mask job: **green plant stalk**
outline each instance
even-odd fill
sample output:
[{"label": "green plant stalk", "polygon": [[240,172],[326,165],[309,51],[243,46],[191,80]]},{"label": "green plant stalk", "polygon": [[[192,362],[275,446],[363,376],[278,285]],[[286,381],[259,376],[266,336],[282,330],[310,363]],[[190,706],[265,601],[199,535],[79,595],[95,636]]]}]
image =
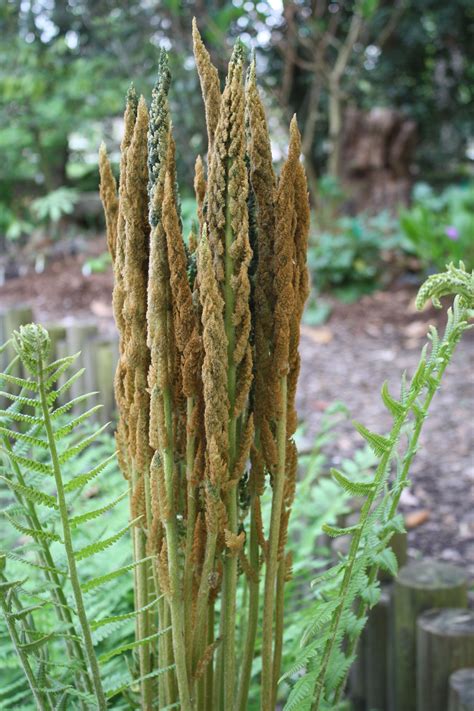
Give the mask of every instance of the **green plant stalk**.
[{"label": "green plant stalk", "polygon": [[[213,659],[209,663],[205,672],[205,698],[203,708],[202,706],[203,711],[206,709],[212,708],[213,688],[214,682],[214,668]],[[209,601],[208,608],[208,622],[207,626],[208,634],[207,641],[209,645],[214,643],[215,604],[215,599]]]},{"label": "green plant stalk", "polygon": [[49,706],[45,703],[44,696],[36,687],[36,681],[26,653],[22,648],[14,622],[11,620],[5,598],[2,591],[0,591],[0,604],[9,634],[27,679],[39,711],[49,711]]},{"label": "green plant stalk", "polygon": [[[76,632],[65,594],[58,576],[54,570],[55,564],[47,542],[41,538],[40,542],[41,552],[40,557],[44,565],[50,569],[45,569],[45,577],[53,584],[52,593],[56,600],[55,608],[59,617],[67,625],[71,632],[71,639],[65,638],[65,643],[69,659],[74,660],[78,658],[82,665],[82,672],[75,672],[77,686],[92,694],[93,688],[87,670],[82,647],[75,638]],[[22,497],[14,491],[15,498],[28,509],[28,515],[32,528],[42,530],[41,522],[36,512],[36,508],[33,502],[29,501],[23,502]],[[10,463],[20,484],[26,487],[26,483],[18,463],[10,458]],[[8,453],[13,450],[7,437],[3,435],[3,443]],[[80,705],[83,706],[83,700]]]},{"label": "green plant stalk", "polygon": [[208,599],[210,586],[209,581],[213,569],[217,540],[217,532],[209,531],[206,543],[206,550],[196,604],[195,624],[193,650],[193,672],[195,672],[198,663],[204,652],[206,644],[205,629],[206,631]]},{"label": "green plant stalk", "polygon": [[238,711],[246,711],[247,707],[249,689],[252,666],[254,656],[256,635],[258,623],[259,607],[259,594],[260,588],[258,576],[259,574],[259,557],[257,531],[255,517],[255,494],[253,494],[251,504],[250,532],[249,541],[249,562],[252,569],[257,577],[257,579],[248,581],[249,594],[248,617],[245,641],[242,661],[237,704]]},{"label": "green plant stalk", "polygon": [[274,650],[273,673],[273,693],[272,708],[276,707],[278,683],[280,676],[282,655],[283,643],[284,619],[284,593],[286,570],[285,561],[284,557],[280,561],[278,567],[276,587],[275,622],[275,641]]},{"label": "green plant stalk", "polygon": [[[228,193],[228,179],[230,164],[227,168],[226,193],[225,202],[226,206],[225,235],[225,273],[224,296],[225,307],[224,320],[228,346],[228,387],[229,409],[228,436],[228,465],[229,479],[231,478],[236,457],[237,445],[237,419],[234,412],[236,393],[236,366],[234,361],[235,329],[233,321],[234,315],[234,295],[232,282],[234,269],[231,251],[233,240],[232,220],[230,210],[230,199]],[[236,615],[236,598],[238,563],[237,557],[234,552],[227,551],[224,564],[222,604],[222,674],[223,678],[218,680],[218,684],[224,688],[224,707],[229,710],[233,708],[235,699],[235,637]],[[237,535],[238,518],[237,495],[236,485],[232,485],[227,492],[227,520],[228,530],[233,534]]]},{"label": "green plant stalk", "polygon": [[[427,413],[436,392],[440,384],[445,371],[454,352],[454,348],[450,351],[437,372],[436,382],[429,390],[422,407],[420,413],[416,418],[416,424],[410,441],[408,450],[404,458],[402,470],[397,485],[398,490],[393,499],[389,514],[389,519],[393,518],[397,510],[402,492],[409,473],[410,468],[417,451],[418,442]],[[335,693],[335,704],[339,701],[344,689],[347,679],[347,673],[338,686]],[[347,650],[347,655],[350,656],[354,651],[360,637],[360,633],[350,640]],[[376,579],[379,569],[379,565],[373,565],[369,573],[368,580],[368,585],[372,584]],[[367,613],[368,605],[361,599],[357,612],[357,618],[360,619]]]},{"label": "green plant stalk", "polygon": [[[405,415],[395,421],[389,437],[393,444],[383,455],[377,468],[374,480],[374,488],[365,501],[361,511],[358,530],[354,533],[349,551],[348,560],[341,586],[341,601],[334,615],[331,627],[331,635],[326,645],[320,672],[315,685],[315,693],[311,711],[318,711],[323,691],[325,677],[343,610],[346,596],[363,531],[375,499],[379,492],[380,485],[385,477],[407,415],[415,403],[426,382],[425,377],[423,377],[417,388],[410,396],[405,407]],[[429,401],[430,403],[435,391],[433,390]],[[418,424],[420,431],[423,419]],[[441,375],[447,365],[447,361],[442,370]],[[412,463],[410,459],[408,466]],[[405,475],[409,472],[407,468]]]},{"label": "green plant stalk", "polygon": [[192,484],[194,466],[195,450],[195,436],[191,429],[194,407],[194,397],[187,397],[186,466],[187,494],[187,520],[184,569],[183,578],[184,601],[185,615],[185,630],[187,638],[186,644],[187,652],[187,664],[188,676],[190,679],[192,668],[192,610],[193,606],[192,593],[193,574],[192,557],[196,516],[196,491]]},{"label": "green plant stalk", "polygon": [[[151,672],[150,647],[149,643],[140,646],[138,650],[140,675],[143,679],[140,685],[142,704],[144,711],[149,711],[152,707],[153,698],[152,691],[152,679],[145,677]],[[147,562],[137,567],[135,580],[136,582],[136,601],[137,609],[141,609],[147,605],[149,601],[148,592],[148,581]],[[134,545],[136,560],[141,560],[146,557],[146,537],[142,527],[142,522],[140,521],[134,525],[132,535],[134,541]],[[137,640],[147,639],[150,635],[148,611],[146,610],[138,615],[137,620]],[[132,469],[131,474],[134,490],[138,481],[138,475],[132,463]]]},{"label": "green plant stalk", "polygon": [[270,711],[273,697],[273,626],[275,607],[276,580],[278,565],[278,551],[286,465],[287,423],[287,376],[283,376],[280,381],[281,413],[277,423],[277,437],[278,463],[273,482],[273,490],[270,525],[269,546],[267,554],[264,589],[262,644],[262,670],[261,707],[262,711]]},{"label": "green plant stalk", "polygon": [[69,524],[67,505],[62,478],[61,470],[50,416],[45,388],[42,357],[38,357],[39,392],[40,399],[47,436],[51,454],[59,508],[63,531],[64,542],[71,582],[79,620],[83,634],[86,655],[92,676],[93,684],[99,710],[102,711],[108,707],[100,676],[98,661],[94,650],[91,633],[84,605],[72,542],[71,530]]},{"label": "green plant stalk", "polygon": [[163,459],[166,489],[168,501],[169,513],[165,525],[170,583],[171,590],[169,597],[169,601],[171,616],[174,656],[179,693],[180,707],[183,711],[191,711],[192,707],[186,661],[186,647],[184,621],[184,601],[181,586],[178,555],[179,543],[176,522],[174,483],[173,478],[174,465],[171,444],[173,435],[171,395],[169,389],[165,389],[163,393],[165,424],[167,431],[167,445],[163,451]]}]

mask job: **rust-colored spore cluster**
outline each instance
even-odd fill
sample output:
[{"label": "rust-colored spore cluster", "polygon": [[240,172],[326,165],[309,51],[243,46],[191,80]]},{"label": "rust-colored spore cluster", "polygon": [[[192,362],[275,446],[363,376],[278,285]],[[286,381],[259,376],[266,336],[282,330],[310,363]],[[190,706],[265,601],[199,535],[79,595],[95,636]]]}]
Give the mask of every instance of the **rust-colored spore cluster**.
[{"label": "rust-colored spore cluster", "polygon": [[[135,586],[139,638],[149,640],[140,647],[142,708],[162,707],[179,702],[182,709],[205,709],[246,708],[249,676],[255,647],[255,623],[242,631],[242,659],[235,643],[237,586],[248,585],[249,620],[259,616],[259,580],[264,581],[262,709],[273,708],[280,661],[283,586],[291,573],[291,558],[285,551],[288,522],[295,492],[297,459],[293,436],[297,421],[294,401],[299,368],[299,326],[308,290],[306,259],[309,213],[305,174],[300,159],[300,137],[295,118],[291,121],[289,153],[277,180],[272,164],[270,141],[263,105],[257,88],[255,61],[244,78],[244,49],[239,42],[234,49],[222,94],[217,72],[194,24],[193,33],[195,56],[203,94],[209,142],[207,160],[196,160],[197,222],[190,236],[183,237],[176,177],[175,150],[168,100],[170,76],[166,54],[160,53],[158,77],[149,108],[131,87],[127,97],[118,189],[103,145],[100,150],[101,192],[115,277],[113,307],[120,338],[120,358],[114,383],[120,416],[117,435],[120,465],[129,483],[132,515],[140,518],[134,528]],[[266,532],[262,519],[262,495],[271,499],[271,524]],[[153,677],[152,671],[169,665],[170,671]],[[156,634],[171,625],[171,635]]]}]

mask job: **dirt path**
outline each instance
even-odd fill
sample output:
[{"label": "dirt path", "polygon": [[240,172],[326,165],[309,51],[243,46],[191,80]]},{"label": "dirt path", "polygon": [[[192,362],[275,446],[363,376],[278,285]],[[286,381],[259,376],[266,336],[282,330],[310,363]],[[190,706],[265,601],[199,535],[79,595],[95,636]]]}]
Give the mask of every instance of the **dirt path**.
[{"label": "dirt path", "polygon": [[[304,326],[302,337],[302,367],[299,391],[299,412],[308,424],[307,439],[310,444],[318,428],[324,408],[336,400],[342,400],[349,408],[352,416],[382,434],[391,424],[379,395],[382,382],[387,379],[394,395],[398,390],[402,371],[414,372],[429,323],[435,321],[441,326],[444,319],[432,308],[420,314],[414,310],[414,290],[405,288],[390,292],[379,292],[350,306],[335,303],[327,325],[315,329]],[[430,417],[425,426],[420,449],[412,471],[412,486],[403,493],[403,511],[425,521],[409,531],[409,545],[411,556],[430,555],[468,566],[474,579],[474,459],[472,454],[474,441],[474,333],[467,333],[459,347],[441,390],[436,396]],[[113,329],[111,301],[112,276],[110,271],[86,277],[81,274],[82,256],[55,261],[42,275],[34,274],[8,281],[0,289],[0,307],[29,302],[34,307],[36,319],[46,323],[63,317],[95,319],[103,330]],[[338,437],[328,452],[332,465],[351,454],[362,441],[348,422],[338,428]]]}]

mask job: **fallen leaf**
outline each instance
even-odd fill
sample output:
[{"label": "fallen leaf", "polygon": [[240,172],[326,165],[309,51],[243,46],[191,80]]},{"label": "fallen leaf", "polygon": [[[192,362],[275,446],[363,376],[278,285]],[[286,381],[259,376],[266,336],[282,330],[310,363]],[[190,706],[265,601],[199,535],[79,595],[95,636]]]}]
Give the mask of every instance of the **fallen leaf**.
[{"label": "fallen leaf", "polygon": [[421,525],[427,521],[430,517],[430,512],[426,509],[421,509],[405,516],[405,525],[407,529],[412,529],[417,527]]}]

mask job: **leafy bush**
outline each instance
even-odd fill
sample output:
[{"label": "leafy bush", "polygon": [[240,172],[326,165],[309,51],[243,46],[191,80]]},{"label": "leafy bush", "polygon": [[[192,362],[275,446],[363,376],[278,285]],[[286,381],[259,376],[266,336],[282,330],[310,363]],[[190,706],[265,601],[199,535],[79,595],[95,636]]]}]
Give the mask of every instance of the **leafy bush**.
[{"label": "leafy bush", "polygon": [[474,264],[474,182],[463,186],[451,186],[438,195],[430,186],[421,182],[414,189],[414,202],[412,208],[400,211],[400,226],[407,239],[412,250],[420,259],[425,269],[443,269],[446,264],[452,261],[457,262],[462,259],[469,270]]},{"label": "leafy bush", "polygon": [[383,212],[373,218],[363,214],[356,217],[341,217],[333,222],[333,228],[317,232],[313,236],[308,255],[308,263],[313,275],[313,282],[319,292],[330,290],[341,299],[350,302],[382,285],[386,276],[386,261],[388,253],[392,250],[399,249],[402,245],[396,220],[387,212]]}]

